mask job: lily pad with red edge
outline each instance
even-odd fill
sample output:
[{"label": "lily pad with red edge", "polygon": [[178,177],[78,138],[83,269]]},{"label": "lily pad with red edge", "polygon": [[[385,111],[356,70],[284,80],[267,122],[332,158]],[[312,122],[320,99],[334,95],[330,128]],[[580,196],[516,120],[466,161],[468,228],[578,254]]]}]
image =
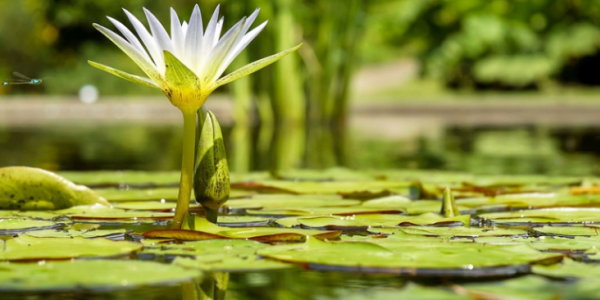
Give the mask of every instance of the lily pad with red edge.
[{"label": "lily pad with red edge", "polygon": [[301,207],[297,208],[293,207],[279,208],[265,209],[247,210],[246,213],[250,215],[261,216],[293,216],[316,215],[331,215],[346,216],[368,214],[391,214],[398,215],[404,213],[404,210],[400,208],[382,208],[366,207],[358,205],[357,206],[337,207],[311,207],[305,208]]},{"label": "lily pad with red edge", "polygon": [[244,239],[268,243],[277,242],[300,242],[305,241],[307,236],[310,236],[321,239],[338,239],[342,231],[328,231],[265,227],[233,228],[215,225],[200,217],[196,217],[194,221],[194,226],[192,230],[188,229],[164,229],[154,230],[144,233],[143,236],[149,238],[170,238],[187,241],[217,239]]},{"label": "lily pad with red edge", "polygon": [[260,181],[262,182],[247,183],[244,185],[232,185],[232,188],[251,190],[261,192],[299,194],[327,194],[348,195],[361,196],[358,198],[375,198],[393,194],[409,195],[410,182],[380,181],[344,181],[322,182],[312,182],[308,181],[304,182],[282,181]]},{"label": "lily pad with red edge", "polygon": [[274,222],[285,227],[295,227],[316,228],[334,230],[342,230],[361,229],[366,231],[370,227],[388,227],[417,225],[424,226],[461,226],[469,224],[470,219],[469,215],[446,218],[436,214],[431,213],[418,216],[392,215],[380,214],[367,214],[348,216],[332,216],[324,215],[293,217],[279,219]]},{"label": "lily pad with red edge", "polygon": [[458,226],[452,227],[436,227],[430,226],[426,227],[422,227],[408,226],[410,227],[392,228],[382,228],[372,229],[369,231],[384,234],[393,234],[398,232],[402,232],[406,234],[436,237],[463,238],[494,237],[526,237],[528,233],[526,230],[514,229],[491,228],[469,227]]}]

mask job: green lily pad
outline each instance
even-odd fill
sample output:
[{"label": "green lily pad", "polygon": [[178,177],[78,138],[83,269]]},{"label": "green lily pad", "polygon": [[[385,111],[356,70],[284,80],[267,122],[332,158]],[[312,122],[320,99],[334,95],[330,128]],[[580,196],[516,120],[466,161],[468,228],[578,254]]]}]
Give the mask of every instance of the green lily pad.
[{"label": "green lily pad", "polygon": [[596,208],[556,208],[552,209],[546,209],[528,210],[512,212],[496,213],[483,214],[479,216],[482,220],[495,224],[505,226],[539,226],[563,224],[585,224],[600,223],[600,209]]},{"label": "green lily pad", "polygon": [[600,275],[600,265],[596,264],[585,263],[577,262],[567,258],[565,258],[562,262],[557,264],[545,266],[545,265],[534,266],[532,269],[533,273],[550,277],[561,278],[590,278],[597,279]]},{"label": "green lily pad", "polygon": [[142,254],[151,254],[165,256],[169,255],[192,257],[194,258],[185,258],[177,257],[173,263],[188,268],[194,268],[204,270],[235,272],[241,272],[289,268],[294,265],[291,265],[272,260],[259,258],[256,254],[257,250],[269,246],[258,242],[243,240],[208,240],[204,241],[187,242],[182,244],[162,245],[159,247],[147,247]]},{"label": "green lily pad", "polygon": [[179,183],[180,175],[179,171],[154,172],[134,171],[94,171],[92,172],[60,172],[59,174],[70,180],[79,184],[83,184],[89,186],[105,186],[142,185],[157,186],[175,184]]},{"label": "green lily pad", "polygon": [[533,231],[538,233],[542,235],[559,236],[565,237],[584,236],[598,236],[600,228],[595,227],[579,226],[546,226],[539,228],[534,228]]},{"label": "green lily pad", "polygon": [[583,206],[587,207],[600,206],[600,195],[575,195],[555,193],[531,193],[529,194],[518,194],[504,195],[493,197],[487,197],[464,199],[458,200],[456,204],[478,209],[485,209],[489,207],[497,207],[501,205],[506,208],[541,208],[564,207],[579,207]]},{"label": "green lily pad", "polygon": [[[398,194],[409,195],[410,182],[369,181],[353,181],[313,182],[275,181],[263,181],[251,184],[247,184],[243,188],[251,190],[296,194],[333,194],[349,196],[353,198],[376,198],[392,194]],[[241,186],[236,186],[236,188],[242,188]]]},{"label": "green lily pad", "polygon": [[[154,262],[136,261],[129,260],[125,261],[115,260],[75,260],[69,261],[46,262],[42,264],[3,264],[0,268],[0,291],[50,291],[101,290],[101,291],[130,288],[142,285],[159,285],[190,281],[201,277],[201,273],[192,269],[183,268],[179,266],[163,264]],[[81,273],[85,269],[85,276]]]},{"label": "green lily pad", "polygon": [[92,238],[104,237],[105,238],[118,238],[122,239],[127,230],[123,229],[115,229],[113,230],[43,230],[33,231],[25,233],[26,235],[39,238],[71,238],[75,237]]},{"label": "green lily pad", "polygon": [[374,179],[368,174],[359,172],[345,168],[335,167],[337,168],[331,168],[319,170],[303,169],[278,171],[278,176],[282,179],[296,181],[366,181]]},{"label": "green lily pad", "polygon": [[528,231],[516,229],[486,228],[468,227],[458,226],[460,227],[413,227],[391,228],[372,229],[371,231],[374,232],[386,234],[393,234],[400,231],[404,233],[413,235],[436,236],[466,238],[473,238],[489,236],[526,236]]},{"label": "green lily pad", "polygon": [[299,195],[279,194],[277,195],[256,195],[249,199],[236,199],[227,201],[224,206],[230,209],[253,209],[260,208],[305,207],[334,207],[351,206],[360,204],[360,201],[343,199],[337,195]]},{"label": "green lily pad", "polygon": [[83,206],[63,210],[55,211],[58,215],[65,215],[73,220],[77,220],[89,222],[127,222],[131,223],[152,222],[163,220],[171,220],[173,217],[173,213],[142,211],[132,211],[113,208],[99,207],[87,207]]},{"label": "green lily pad", "polygon": [[296,263],[316,269],[323,270],[354,271],[399,274],[418,276],[431,276],[442,277],[446,276],[477,277],[502,276],[519,274],[528,272],[530,263],[558,261],[563,255],[552,253],[542,253],[525,245],[507,246],[499,246],[463,243],[405,243],[398,247],[386,246],[365,242],[339,242],[335,243],[325,242],[314,239],[309,239],[305,244],[273,246],[259,250],[257,254],[286,262]]},{"label": "green lily pad", "polygon": [[97,204],[107,206],[111,206],[105,199],[90,189],[84,186],[78,186],[58,175],[41,169],[25,167],[5,167],[0,169],[0,209],[19,210],[49,210],[66,208],[79,205],[88,205]]},{"label": "green lily pad", "polygon": [[199,256],[194,259],[190,258],[178,257],[173,261],[173,265],[178,265],[187,268],[193,268],[208,271],[216,271],[234,273],[246,272],[269,271],[293,268],[294,265],[284,263],[277,261],[262,258],[254,255],[255,256],[237,257],[207,257]]},{"label": "green lily pad", "polygon": [[4,251],[0,252],[0,260],[9,261],[45,260],[50,259],[56,260],[83,257],[108,257],[120,255],[125,255],[139,250],[143,247],[141,244],[125,241],[113,241],[106,239],[86,239],[82,237],[66,238],[39,238],[23,235],[16,238],[5,241]]},{"label": "green lily pad", "polygon": [[344,216],[366,214],[400,214],[404,212],[402,209],[391,209],[367,207],[356,205],[358,206],[336,207],[324,207],[296,208],[292,207],[267,209],[253,210],[247,210],[246,213],[250,215],[269,216],[292,216],[315,215],[337,215]]},{"label": "green lily pad", "polygon": [[210,223],[205,218],[196,217],[194,220],[193,230],[175,230],[171,229],[159,230],[153,230],[143,234],[144,237],[155,238],[173,238],[181,240],[196,240],[219,239],[245,239],[262,242],[301,242],[305,240],[307,236],[324,239],[337,239],[341,233],[340,231],[328,231],[282,228],[260,227],[234,228],[220,226]]},{"label": "green lily pad", "polygon": [[158,201],[163,200],[171,200],[176,201],[178,196],[178,188],[175,187],[171,188],[165,188],[143,189],[130,189],[126,190],[120,189],[97,189],[96,192],[111,202],[130,201],[146,201],[153,200]]},{"label": "green lily pad", "polygon": [[470,216],[462,216],[445,218],[437,214],[430,213],[418,216],[393,215],[379,214],[369,214],[350,216],[345,217],[339,216],[310,216],[283,218],[275,221],[278,224],[285,227],[292,227],[299,226],[313,228],[324,228],[332,230],[356,229],[361,228],[366,229],[369,227],[388,227],[418,225],[438,225],[436,226],[468,225],[470,220]]},{"label": "green lily pad", "polygon": [[220,216],[218,219],[218,225],[222,226],[231,227],[248,227],[263,226],[267,226],[272,223],[272,218],[267,218],[252,216]]},{"label": "green lily pad", "polygon": [[14,219],[0,219],[0,234],[11,234],[28,231],[35,230],[53,229],[62,227],[64,225],[55,222],[49,221],[35,220],[24,218],[16,218]]}]

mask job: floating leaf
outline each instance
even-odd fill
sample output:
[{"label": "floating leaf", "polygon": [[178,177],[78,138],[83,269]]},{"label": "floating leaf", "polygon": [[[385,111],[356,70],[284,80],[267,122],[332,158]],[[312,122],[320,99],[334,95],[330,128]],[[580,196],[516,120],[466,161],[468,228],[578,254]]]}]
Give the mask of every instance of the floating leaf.
[{"label": "floating leaf", "polygon": [[0,219],[0,234],[14,234],[27,231],[36,230],[53,229],[61,227],[65,225],[50,221],[45,221],[35,220],[24,218],[19,218],[17,219]]},{"label": "floating leaf", "polygon": [[170,265],[152,262],[125,260],[74,260],[72,261],[61,261],[30,264],[5,264],[0,267],[0,290],[5,292],[10,291],[24,291],[28,292],[37,291],[69,291],[82,290],[86,291],[95,290],[104,291],[108,290],[130,288],[142,285],[154,285],[171,284],[200,278],[200,272],[174,265]]},{"label": "floating leaf", "polygon": [[86,239],[81,237],[67,238],[39,238],[23,235],[16,238],[5,241],[5,250],[0,253],[0,260],[17,261],[56,259],[66,259],[82,257],[108,257],[129,254],[142,248],[141,244],[124,241],[113,241],[106,239]]},{"label": "floating leaf", "polygon": [[272,208],[291,207],[295,208],[302,207],[338,207],[359,205],[361,201],[344,199],[337,195],[300,195],[279,194],[275,195],[257,195],[247,199],[230,200],[224,204],[226,208],[235,210],[242,209]]},{"label": "floating leaf", "polygon": [[75,237],[92,238],[96,238],[101,237],[113,239],[117,238],[122,239],[127,231],[124,229],[116,229],[112,230],[49,230],[42,230],[27,232],[26,235],[39,238],[71,238]]},{"label": "floating leaf", "polygon": [[312,228],[322,228],[332,230],[343,230],[360,229],[365,230],[369,227],[388,227],[418,225],[457,226],[469,224],[470,216],[462,216],[447,218],[441,217],[440,215],[431,213],[418,216],[393,215],[377,214],[367,214],[344,217],[340,216],[313,216],[285,218],[277,220],[276,223],[282,226],[289,227],[298,226]]},{"label": "floating leaf", "polygon": [[371,229],[372,232],[387,234],[393,234],[400,231],[406,234],[416,235],[431,236],[456,237],[459,238],[472,238],[494,236],[526,236],[528,231],[516,229],[486,228],[466,227],[458,226],[460,227],[413,227],[391,228]]},{"label": "floating leaf", "polygon": [[305,240],[307,236],[324,239],[337,239],[341,233],[340,231],[329,231],[309,230],[282,228],[259,227],[255,228],[234,228],[224,227],[213,224],[202,218],[196,217],[193,230],[175,230],[171,229],[150,231],[143,234],[144,237],[155,238],[174,238],[180,240],[196,240],[219,239],[227,238],[232,239],[245,239],[263,242],[301,242]]},{"label": "floating leaf", "polygon": [[215,271],[235,273],[244,272],[270,271],[291,268],[295,266],[292,265],[268,259],[263,259],[257,256],[253,255],[252,256],[238,257],[211,257],[199,256],[194,259],[189,258],[177,257],[173,262],[174,265],[178,265],[187,268],[192,268],[209,271]]},{"label": "floating leaf", "polygon": [[538,233],[542,235],[557,236],[567,237],[582,236],[599,236],[598,232],[600,228],[594,227],[573,226],[569,227],[563,226],[545,226],[541,228],[534,228],[533,231]]},{"label": "floating leaf", "polygon": [[545,265],[535,266],[532,268],[533,273],[550,277],[561,278],[590,278],[597,279],[600,275],[600,265],[596,264],[589,264],[578,262],[572,260],[567,258],[562,261],[563,262],[557,264],[544,266]]},{"label": "floating leaf", "polygon": [[172,213],[151,212],[145,211],[131,211],[113,208],[97,207],[88,207],[83,206],[57,211],[55,213],[67,216],[73,220],[79,220],[89,222],[96,222],[94,221],[103,222],[153,222],[161,220],[168,220],[172,219],[173,215]]},{"label": "floating leaf", "polygon": [[[363,182],[350,181],[344,182],[304,182],[282,181],[263,181],[252,184],[245,185],[244,188],[252,190],[296,194],[334,194],[352,196],[356,198],[376,198],[392,194],[399,194],[408,195],[408,190],[411,184],[410,182],[367,181]],[[242,186],[232,184],[232,187],[242,188]]]},{"label": "floating leaf", "polygon": [[558,261],[563,255],[550,253],[543,253],[524,245],[508,246],[499,246],[463,243],[419,243],[403,244],[399,247],[383,246],[372,243],[362,242],[339,242],[335,243],[325,242],[310,238],[305,244],[274,246],[259,250],[258,254],[267,257],[287,262],[299,263],[313,269],[324,270],[352,271],[399,274],[418,276],[434,276],[441,277],[445,276],[478,277],[501,276],[513,275],[528,272],[530,263]]},{"label": "floating leaf", "polygon": [[583,224],[600,223],[600,209],[594,208],[556,208],[554,209],[547,209],[529,210],[513,212],[497,213],[483,214],[479,216],[482,220],[491,222],[493,224],[508,226],[539,226],[565,224]]},{"label": "floating leaf", "polygon": [[5,167],[0,169],[0,209],[27,210],[49,210],[66,208],[79,205],[88,205],[97,204],[107,206],[111,206],[106,200],[93,191],[84,186],[78,186],[58,175],[41,169],[25,167]]},{"label": "floating leaf", "polygon": [[[459,286],[454,285],[454,290],[460,294],[472,297],[471,299],[498,299],[531,300],[549,300],[564,299],[559,295],[563,294],[564,288],[555,282],[536,276],[525,276],[520,278],[510,279],[502,282],[486,283],[476,283]],[[538,268],[537,265],[532,268]]]},{"label": "floating leaf", "polygon": [[172,171],[160,172],[156,171],[152,172],[138,171],[95,171],[91,172],[59,172],[60,175],[74,182],[88,186],[113,186],[117,187],[122,186],[137,186],[152,187],[168,185],[175,185],[179,182],[180,172],[178,171]]},{"label": "floating leaf", "polygon": [[336,215],[345,216],[365,214],[402,214],[404,211],[400,209],[392,209],[378,208],[359,206],[349,206],[347,207],[325,207],[303,208],[295,208],[291,207],[287,208],[259,209],[261,210],[247,210],[246,213],[250,215],[269,216],[291,216],[314,215]]}]

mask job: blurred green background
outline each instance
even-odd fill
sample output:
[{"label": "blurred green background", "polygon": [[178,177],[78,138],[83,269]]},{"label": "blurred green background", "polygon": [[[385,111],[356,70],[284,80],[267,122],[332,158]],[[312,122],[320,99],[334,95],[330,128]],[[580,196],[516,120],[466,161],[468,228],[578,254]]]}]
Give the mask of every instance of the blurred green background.
[{"label": "blurred green background", "polygon": [[[230,114],[234,122],[225,124],[232,169],[239,171],[308,167],[317,168],[340,166],[359,168],[433,168],[493,173],[554,173],[599,174],[599,123],[592,121],[572,122],[578,115],[541,122],[526,119],[492,125],[485,122],[438,122],[436,118],[451,113],[440,109],[421,119],[409,119],[403,105],[473,108],[481,115],[488,113],[481,103],[539,105],[539,111],[554,109],[553,114],[560,114],[560,104],[585,105],[591,112],[600,107],[600,1],[576,0],[276,0],[207,0],[200,3],[205,23],[220,2],[226,29],[259,6],[261,11],[256,24],[268,19],[270,23],[233,64],[233,68],[303,42],[304,46],[296,53],[253,75],[217,90],[233,103]],[[53,101],[75,96],[84,84],[94,84],[100,92],[100,101],[121,101],[167,101],[159,91],[130,83],[90,67],[88,59],[137,74],[141,73],[128,57],[92,27],[92,22],[114,28],[104,16],[111,16],[129,25],[122,8],[127,9],[145,23],[142,6],[152,11],[168,30],[169,7],[174,7],[182,20],[187,20],[196,2],[187,0],[159,1],[143,0],[115,1],[21,0],[2,2],[0,13],[0,73],[8,78],[14,70],[33,77],[48,79],[40,86],[8,86],[0,88],[0,106],[7,107],[34,97],[53,97]],[[177,169],[180,129],[174,124],[126,124],[98,125],[90,121],[80,126],[53,124],[31,126],[0,123],[0,165],[20,164],[41,166],[53,169]],[[407,120],[401,127],[396,123],[377,123],[381,118],[369,109],[381,106],[389,111],[389,118]],[[353,121],[356,116],[363,117],[362,123]],[[391,135],[379,134],[383,131],[394,131]]]}]

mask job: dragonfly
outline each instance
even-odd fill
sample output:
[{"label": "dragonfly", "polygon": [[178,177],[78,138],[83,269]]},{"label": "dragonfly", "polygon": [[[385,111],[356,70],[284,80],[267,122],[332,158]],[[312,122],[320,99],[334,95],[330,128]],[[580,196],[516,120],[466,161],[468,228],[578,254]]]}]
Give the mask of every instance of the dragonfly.
[{"label": "dragonfly", "polygon": [[42,83],[42,79],[33,79],[26,76],[18,72],[13,72],[14,77],[16,78],[8,79],[1,84],[6,85],[19,85],[23,84],[38,85]]}]

